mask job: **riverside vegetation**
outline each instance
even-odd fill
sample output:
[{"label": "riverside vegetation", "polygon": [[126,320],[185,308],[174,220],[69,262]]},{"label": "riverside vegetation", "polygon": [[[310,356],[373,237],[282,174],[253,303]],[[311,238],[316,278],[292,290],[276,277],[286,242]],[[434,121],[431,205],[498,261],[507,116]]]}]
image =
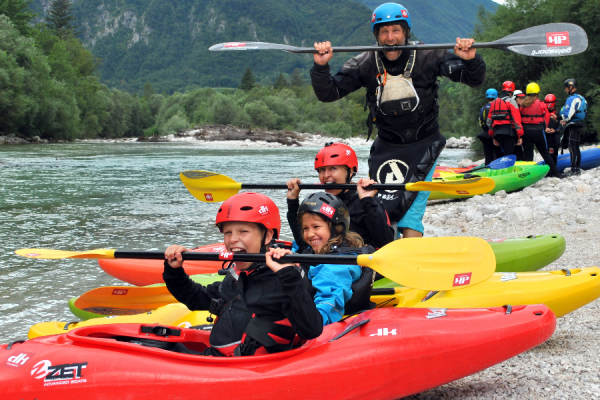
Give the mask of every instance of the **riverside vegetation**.
[{"label": "riverside vegetation", "polygon": [[[100,61],[77,38],[75,29],[60,30],[48,23],[30,24],[38,18],[29,9],[30,0],[0,0],[0,46],[0,136],[12,134],[28,139],[38,136],[43,139],[58,140],[71,140],[79,138],[116,138],[174,134],[193,126],[209,124],[231,124],[239,127],[285,130],[324,134],[337,137],[357,136],[365,133],[364,91],[360,90],[338,102],[326,104],[317,101],[306,78],[311,61],[295,55],[297,62],[291,71],[277,73],[266,84],[263,76],[256,80],[247,64],[232,56],[226,68],[235,67],[239,74],[245,71],[238,88],[219,88],[195,87],[182,92],[154,93],[153,84],[147,81],[143,88],[133,94],[103,85],[99,77]],[[538,81],[543,93],[554,92],[561,103],[565,99],[561,84],[566,77],[577,77],[580,92],[588,99],[589,109],[584,141],[595,141],[600,120],[600,112],[595,105],[600,99],[600,46],[591,40],[589,49],[582,55],[549,59],[525,57],[495,50],[481,50],[488,66],[487,82],[484,87],[474,89],[443,80],[440,89],[440,122],[442,132],[449,136],[474,136],[479,132],[478,119],[479,108],[485,103],[484,94],[486,87],[499,87],[502,81],[509,79],[523,87],[530,81]],[[557,20],[579,24],[594,38],[600,28],[593,23],[600,15],[600,3],[587,0],[575,0],[567,3],[556,0],[510,0],[492,12],[480,7],[474,36],[479,41],[490,41],[527,27]],[[340,63],[350,55],[341,54],[334,56]],[[273,56],[291,57],[281,52],[266,52]],[[62,3],[71,8],[68,1],[56,0],[51,4]],[[264,53],[254,52],[255,60]],[[153,82],[159,87],[163,87],[163,82]]]}]

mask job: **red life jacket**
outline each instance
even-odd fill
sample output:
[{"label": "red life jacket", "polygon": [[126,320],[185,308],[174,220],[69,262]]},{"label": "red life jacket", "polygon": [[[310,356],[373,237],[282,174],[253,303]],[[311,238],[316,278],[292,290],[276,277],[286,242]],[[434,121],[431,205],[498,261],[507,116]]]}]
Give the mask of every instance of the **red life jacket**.
[{"label": "red life jacket", "polygon": [[512,119],[511,113],[510,104],[498,97],[490,106],[489,116],[493,122],[500,121],[511,121]]},{"label": "red life jacket", "polygon": [[546,105],[537,99],[531,106],[527,107],[521,107],[520,111],[521,115],[521,120],[523,124],[528,124],[532,125],[545,124],[545,119],[544,117],[547,112],[547,108]]}]

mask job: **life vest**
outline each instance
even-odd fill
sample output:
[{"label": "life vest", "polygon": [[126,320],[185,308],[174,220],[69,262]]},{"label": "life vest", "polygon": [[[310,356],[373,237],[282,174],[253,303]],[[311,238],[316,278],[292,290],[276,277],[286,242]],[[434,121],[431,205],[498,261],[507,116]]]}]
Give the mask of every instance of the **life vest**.
[{"label": "life vest", "polygon": [[581,104],[579,105],[575,114],[573,118],[572,117],[572,121],[582,121],[585,119],[587,112],[587,103],[586,99],[582,96],[576,93],[571,96],[574,96],[581,100]]},{"label": "life vest", "polygon": [[487,131],[489,128],[486,121],[490,110],[491,104],[489,102],[481,108],[480,113],[479,120],[481,128]]},{"label": "life vest", "polygon": [[540,101],[536,99],[536,100],[531,106],[527,107],[521,107],[520,111],[521,115],[521,120],[522,124],[535,125],[541,125],[543,124],[542,128],[545,128],[545,122],[544,115],[548,112],[545,104]]},{"label": "life vest", "polygon": [[496,98],[492,103],[490,107],[489,116],[492,119],[493,123],[503,121],[512,121],[512,116],[511,111],[510,104],[500,98]]},{"label": "life vest", "polygon": [[[242,272],[237,280],[237,288],[238,294],[228,302],[224,302],[223,299],[213,299],[209,307],[209,312],[217,316],[216,320],[209,339],[210,345],[224,356],[241,356],[272,353],[289,350],[302,343],[301,339],[297,336],[288,319],[283,319],[276,321],[271,321],[255,314],[248,307],[242,295],[247,293],[244,286],[246,272]],[[256,273],[263,268],[269,268],[264,265],[250,272],[250,274]],[[231,269],[229,273],[238,278],[235,270]]]}]

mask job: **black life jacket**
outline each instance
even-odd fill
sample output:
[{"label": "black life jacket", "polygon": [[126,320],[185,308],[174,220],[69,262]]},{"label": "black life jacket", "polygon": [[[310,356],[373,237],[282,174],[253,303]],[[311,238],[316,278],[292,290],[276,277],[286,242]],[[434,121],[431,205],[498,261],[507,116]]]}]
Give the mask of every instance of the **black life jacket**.
[{"label": "black life jacket", "polygon": [[259,264],[259,266],[248,273],[242,271],[238,277],[236,272],[231,268],[228,273],[232,276],[226,277],[221,286],[220,292],[223,292],[225,298],[232,298],[227,303],[221,299],[213,299],[209,308],[209,312],[217,317],[209,339],[210,345],[224,356],[241,356],[279,352],[291,349],[298,345],[302,342],[293,329],[287,318],[276,321],[271,321],[255,314],[248,307],[245,300],[248,296],[261,296],[264,290],[269,290],[261,285],[247,287],[246,282],[248,275],[271,272],[263,269],[270,269],[264,264]]}]

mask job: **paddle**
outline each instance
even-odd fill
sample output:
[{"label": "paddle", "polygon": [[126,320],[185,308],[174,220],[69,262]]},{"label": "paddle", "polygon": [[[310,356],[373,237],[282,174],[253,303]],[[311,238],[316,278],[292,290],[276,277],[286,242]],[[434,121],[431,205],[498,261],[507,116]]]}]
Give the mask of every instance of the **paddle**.
[{"label": "paddle", "polygon": [[[443,237],[439,238],[413,238],[394,241],[372,254],[352,255],[324,255],[290,254],[277,261],[281,263],[340,264],[356,264],[369,267],[392,280],[405,286],[425,290],[441,291],[464,288],[488,279],[495,271],[496,263],[492,247],[483,239],[471,237]],[[112,249],[99,249],[80,252],[43,249],[19,249],[16,254],[30,258],[57,259],[73,258],[80,259],[109,259],[118,258],[141,259],[164,259],[164,253],[156,251],[123,251]],[[228,252],[212,253],[182,252],[183,260],[259,262],[266,260],[264,254],[236,254]]]},{"label": "paddle", "polygon": [[[237,182],[227,176],[207,171],[185,171],[180,174],[181,181],[195,198],[204,202],[219,202],[224,201],[236,194],[242,189],[288,189],[287,184],[245,184]],[[451,194],[484,194],[494,189],[496,183],[490,178],[474,178],[460,181],[436,182],[419,182],[403,184],[376,184],[365,187],[366,189],[377,190],[435,191]],[[355,189],[357,184],[300,184],[300,189]]]},{"label": "paddle", "polygon": [[[586,50],[588,46],[588,40],[586,32],[577,25],[569,23],[552,23],[528,28],[491,42],[474,43],[473,48],[489,48],[502,50],[533,57],[555,57],[579,54]],[[234,42],[215,44],[208,49],[214,51],[245,50],[280,50],[292,53],[316,53],[315,47],[300,47],[262,42]],[[393,51],[408,50],[453,49],[457,43],[446,43],[442,44],[429,44],[394,46],[352,46],[332,47],[333,52]]]},{"label": "paddle", "polygon": [[492,161],[490,164],[481,166],[475,167],[469,170],[463,172],[463,174],[469,173],[487,168],[492,169],[502,169],[511,167],[515,165],[516,159],[516,155],[508,155]]}]

